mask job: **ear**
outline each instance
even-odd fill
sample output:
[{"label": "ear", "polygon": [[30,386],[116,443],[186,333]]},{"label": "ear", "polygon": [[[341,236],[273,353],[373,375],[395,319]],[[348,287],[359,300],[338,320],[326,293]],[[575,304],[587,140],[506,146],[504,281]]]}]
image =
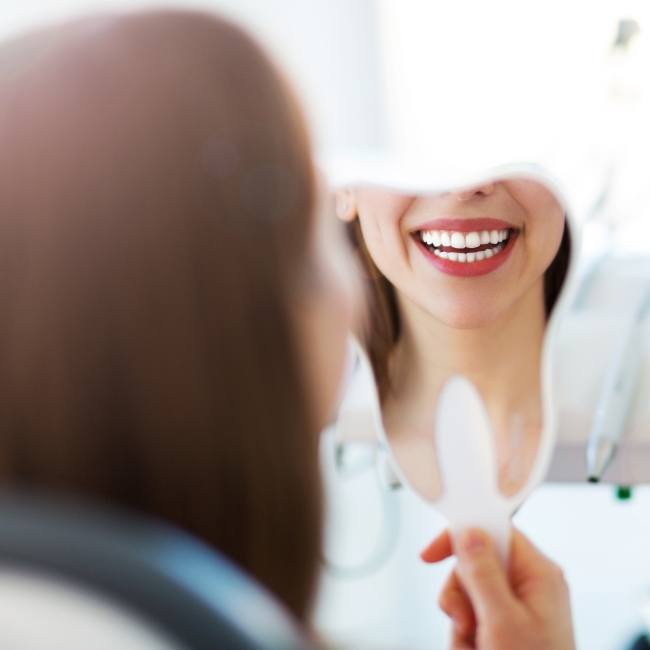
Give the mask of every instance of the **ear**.
[{"label": "ear", "polygon": [[352,222],[357,216],[356,200],[353,191],[349,189],[345,189],[336,191],[335,196],[336,214],[339,219],[345,222]]}]

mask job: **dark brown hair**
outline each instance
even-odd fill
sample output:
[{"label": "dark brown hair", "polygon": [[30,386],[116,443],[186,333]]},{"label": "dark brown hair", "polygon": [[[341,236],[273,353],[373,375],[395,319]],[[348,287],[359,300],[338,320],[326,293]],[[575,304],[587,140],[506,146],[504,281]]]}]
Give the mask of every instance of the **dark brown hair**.
[{"label": "dark brown hair", "polygon": [[[388,367],[390,355],[400,336],[400,318],[394,287],[376,266],[366,246],[358,218],[348,225],[348,232],[352,245],[356,251],[366,278],[365,287],[366,315],[359,336],[367,352],[373,367],[381,399],[385,397],[390,387],[390,380]],[[558,252],[544,275],[544,294],[546,315],[549,316],[556,302],[565,281],[571,253],[571,242],[568,224],[565,218],[564,230]]]},{"label": "dark brown hair", "polygon": [[0,478],[4,486],[62,492],[91,497],[171,520],[219,548],[268,586],[302,619],[307,615],[315,588],[321,539],[322,511],[316,433],[305,391],[292,314],[297,279],[307,268],[315,185],[308,138],[302,114],[279,74],[251,38],[226,21],[198,13],[163,11],[83,20],[10,46],[0,69],[0,313]]}]

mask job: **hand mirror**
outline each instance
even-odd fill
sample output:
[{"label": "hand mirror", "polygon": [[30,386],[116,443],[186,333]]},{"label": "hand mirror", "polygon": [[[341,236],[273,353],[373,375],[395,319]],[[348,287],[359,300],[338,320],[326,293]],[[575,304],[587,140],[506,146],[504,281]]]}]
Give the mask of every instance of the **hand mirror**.
[{"label": "hand mirror", "polygon": [[537,168],[509,165],[443,189],[358,182],[337,194],[337,215],[346,221],[366,277],[368,317],[355,346],[357,364],[349,392],[354,401],[342,400],[339,434],[346,441],[368,433],[356,429],[349,414],[365,409],[374,431],[388,451],[399,480],[442,511],[455,529],[477,524],[493,532],[505,555],[509,517],[544,476],[553,450],[555,431],[550,384],[553,335],[569,291],[575,234],[566,201],[555,182]]}]

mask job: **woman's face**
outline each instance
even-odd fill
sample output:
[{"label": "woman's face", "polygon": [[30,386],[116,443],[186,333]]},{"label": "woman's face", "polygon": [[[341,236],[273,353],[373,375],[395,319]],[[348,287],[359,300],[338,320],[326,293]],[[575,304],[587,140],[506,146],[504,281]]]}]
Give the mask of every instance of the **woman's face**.
[{"label": "woman's face", "polygon": [[358,216],[365,243],[377,267],[396,288],[398,292],[443,323],[456,328],[476,328],[496,320],[538,283],[559,249],[564,227],[564,211],[554,195],[540,183],[522,179],[508,179],[458,191],[428,196],[409,196],[382,189],[366,188],[338,195],[337,213],[345,220]]},{"label": "woman's face", "polygon": [[331,421],[340,398],[347,355],[347,340],[360,306],[360,276],[341,227],[332,216],[332,206],[323,193],[315,217],[312,246],[312,273],[305,289],[305,297],[299,323],[302,335],[302,356],[307,366],[307,378],[312,392],[318,427],[322,428]]}]

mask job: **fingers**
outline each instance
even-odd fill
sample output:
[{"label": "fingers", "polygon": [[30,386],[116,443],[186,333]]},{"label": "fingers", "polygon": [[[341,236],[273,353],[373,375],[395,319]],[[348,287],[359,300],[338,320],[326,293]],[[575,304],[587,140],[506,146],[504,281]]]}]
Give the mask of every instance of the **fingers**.
[{"label": "fingers", "polygon": [[452,620],[454,632],[458,637],[467,641],[473,639],[476,627],[476,622],[471,602],[460,581],[457,574],[454,570],[449,576],[441,592],[438,600],[440,608]]},{"label": "fingers", "polygon": [[421,552],[420,556],[423,561],[427,563],[433,563],[441,561],[453,555],[453,549],[450,535],[448,531],[445,531],[432,541],[430,545]]},{"label": "fingers", "polygon": [[454,627],[452,630],[452,635],[450,647],[450,650],[475,650],[476,647],[475,642],[475,638],[473,635],[470,637],[458,633]]},{"label": "fingers", "polygon": [[472,604],[474,612],[479,623],[504,619],[516,605],[507,577],[496,548],[489,536],[483,531],[476,529],[469,529],[460,535],[457,546],[458,562],[458,569],[460,578]]},{"label": "fingers", "polygon": [[561,569],[538,549],[522,533],[514,532],[510,564],[510,583],[515,597],[535,609],[547,609],[552,602],[556,607],[562,604],[565,609],[570,610],[570,599],[568,586]]},{"label": "fingers", "polygon": [[[442,610],[452,621],[452,637],[451,650],[470,650],[474,648],[474,640],[476,629],[476,621],[471,602],[460,581],[457,574],[454,570],[449,576],[439,596],[439,605]],[[439,562],[453,555],[454,551],[449,531],[444,531],[426,548],[421,552],[421,558],[424,562],[431,563]]]},{"label": "fingers", "polygon": [[458,558],[458,565],[448,578],[439,597],[440,607],[453,621],[451,650],[473,650],[478,636],[490,647],[501,648],[511,647],[515,648],[532,647],[541,639],[552,639],[542,647],[574,647],[568,587],[559,568],[518,531],[513,532],[508,573],[504,568],[495,544],[487,534],[479,530],[468,530],[455,539],[453,550],[449,534],[445,533],[437,538],[421,555],[424,561],[435,562],[445,559],[454,551]]},{"label": "fingers", "polygon": [[519,530],[513,529],[510,563],[510,573],[514,584],[524,579],[530,580],[537,578],[543,579],[549,576],[557,566],[554,563],[535,547],[531,541],[523,534]]}]

